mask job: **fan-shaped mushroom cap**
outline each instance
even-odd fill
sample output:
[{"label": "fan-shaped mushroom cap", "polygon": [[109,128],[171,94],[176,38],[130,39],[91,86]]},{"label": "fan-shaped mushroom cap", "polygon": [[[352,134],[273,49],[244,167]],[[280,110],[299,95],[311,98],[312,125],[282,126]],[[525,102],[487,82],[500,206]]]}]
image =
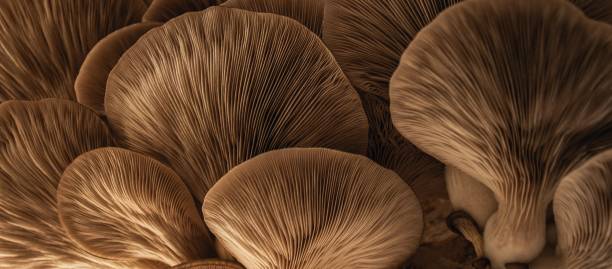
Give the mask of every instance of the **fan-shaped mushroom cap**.
[{"label": "fan-shaped mushroom cap", "polygon": [[164,22],[168,21],[173,18],[177,17],[185,13],[195,11],[200,11],[214,5],[217,2],[214,0],[153,0],[143,17],[143,21],[149,21]]},{"label": "fan-shaped mushroom cap", "polygon": [[593,19],[611,24],[612,24],[612,1],[604,0],[605,1],[599,0],[569,0],[573,3],[583,11],[585,15]]},{"label": "fan-shaped mushroom cap", "polygon": [[243,9],[258,12],[274,13],[292,18],[298,21],[307,27],[312,31],[319,36],[321,36],[321,30],[323,19],[325,4],[325,0],[229,0],[222,4],[222,6],[226,7]]},{"label": "fan-shaped mushroom cap", "polygon": [[140,20],[146,8],[141,0],[2,0],[0,6],[0,100],[17,99],[31,99],[54,98],[75,99],[73,84],[82,62],[88,52],[98,40],[117,29]]},{"label": "fan-shaped mushroom cap", "polygon": [[567,269],[590,268],[597,269],[612,268],[612,150],[608,150],[591,159],[582,166],[574,171],[561,181],[554,197],[553,207],[555,216],[555,222],[557,226],[558,242],[557,248],[559,253],[563,258]]},{"label": "fan-shaped mushroom cap", "polygon": [[206,196],[203,209],[205,221],[209,228],[232,254],[248,268],[395,268],[408,258],[418,246],[423,227],[421,208],[412,190],[393,172],[379,166],[365,157],[327,149],[302,149],[277,150],[262,154],[247,161],[228,172],[210,191]]},{"label": "fan-shaped mushroom cap", "polygon": [[159,26],[159,23],[138,23],[120,29],[110,34],[101,40],[94,46],[85,59],[76,78],[75,87],[76,97],[79,103],[85,104],[100,113],[104,113],[104,98],[108,76],[111,71],[123,53],[128,49],[144,34],[152,28]]},{"label": "fan-shaped mushroom cap", "polygon": [[394,124],[403,135],[422,149],[443,162],[470,173],[494,192],[499,205],[497,211],[489,220],[485,228],[485,251],[496,267],[512,262],[528,262],[538,254],[545,242],[545,213],[559,179],[590,156],[606,148],[612,147],[612,46],[612,27],[586,18],[580,11],[565,1],[519,1],[503,0],[497,1],[473,0],[458,4],[444,12],[412,41],[391,81],[391,111]]},{"label": "fan-shaped mushroom cap", "polygon": [[57,191],[57,199],[60,221],[70,237],[85,249],[98,256],[110,259],[129,261],[140,259],[147,259],[160,261],[172,266],[187,261],[210,256],[211,245],[207,229],[202,222],[188,189],[177,175],[169,168],[147,156],[117,148],[103,148],[88,152],[80,156],[66,168]]},{"label": "fan-shaped mushroom cap", "polygon": [[108,129],[94,112],[76,103],[64,100],[47,99],[40,101],[8,101],[0,104],[0,268],[97,268],[111,266],[104,261],[85,252],[72,243],[63,231],[58,220],[55,200],[56,188],[63,170],[75,158],[82,153],[98,147],[109,145],[111,141]]},{"label": "fan-shaped mushroom cap", "polygon": [[209,188],[232,167],[260,153],[279,148],[320,146],[358,153],[365,153],[367,138],[367,123],[357,95],[326,48],[314,34],[293,20],[278,15],[257,13],[235,9],[214,7],[202,12],[187,14],[150,31],[125,53],[109,76],[105,106],[109,120],[121,143],[129,148],[155,156],[168,162],[187,184],[197,199],[201,201]]},{"label": "fan-shaped mushroom cap", "polygon": [[244,267],[239,264],[235,262],[221,260],[213,259],[204,260],[188,262],[172,267],[172,269],[244,269]]}]

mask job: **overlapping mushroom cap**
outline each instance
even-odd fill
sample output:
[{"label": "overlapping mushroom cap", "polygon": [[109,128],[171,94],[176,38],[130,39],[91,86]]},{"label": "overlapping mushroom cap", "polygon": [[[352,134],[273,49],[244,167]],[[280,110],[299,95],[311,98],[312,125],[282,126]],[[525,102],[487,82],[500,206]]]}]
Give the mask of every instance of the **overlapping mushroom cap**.
[{"label": "overlapping mushroom cap", "polygon": [[181,15],[188,12],[199,11],[203,10],[209,7],[214,5],[219,0],[153,0],[146,11],[143,17],[143,21],[164,22],[168,21],[173,18]]},{"label": "overlapping mushroom cap", "polygon": [[564,266],[568,269],[590,268],[597,269],[612,268],[612,262],[612,149],[598,155],[570,174],[562,180],[555,194],[553,204],[558,240],[557,250],[564,261]]},{"label": "overlapping mushroom cap", "polygon": [[63,173],[57,193],[57,201],[60,220],[67,233],[72,239],[89,252],[104,258],[121,261],[134,261],[140,259],[158,261],[171,266],[192,260],[213,256],[212,246],[207,230],[200,217],[188,189],[177,175],[169,168],[147,156],[117,148],[102,148],[80,155]]},{"label": "overlapping mushroom cap", "polygon": [[458,4],[444,12],[412,41],[391,81],[391,111],[394,123],[400,132],[426,152],[479,180],[493,191],[499,204],[498,210],[489,220],[485,229],[485,251],[497,266],[510,262],[527,262],[536,256],[544,245],[545,213],[559,179],[586,159],[601,150],[612,146],[612,64],[612,27],[589,19],[566,1],[493,1],[475,0]]},{"label": "overlapping mushroom cap", "polygon": [[146,8],[141,0],[2,0],[0,6],[0,101],[11,99],[33,99],[52,98],[75,99],[73,85],[81,64],[89,50],[103,37],[117,29],[140,20]]},{"label": "overlapping mushroom cap", "polygon": [[414,252],[419,243],[423,227],[422,212],[416,197],[408,185],[393,172],[382,167],[362,156],[327,149],[303,148],[277,150],[262,154],[237,166],[225,175],[210,191],[206,196],[203,208],[205,222],[229,252],[248,268],[396,268]]},{"label": "overlapping mushroom cap", "polygon": [[107,146],[111,143],[109,132],[106,126],[93,111],[73,102],[62,100],[49,99],[40,101],[10,101],[0,104],[0,264],[0,268],[91,268],[110,267],[112,263],[98,258],[81,249],[68,239],[61,227],[58,219],[55,199],[56,189],[63,171],[73,159],[82,153],[98,147]]},{"label": "overlapping mushroom cap", "polygon": [[147,153],[167,162],[185,181],[197,199],[201,201],[209,188],[232,167],[260,153],[273,149],[289,147],[326,147],[357,153],[365,153],[367,134],[367,123],[357,95],[330,54],[316,35],[293,20],[280,16],[219,7],[214,7],[202,12],[186,14],[150,31],[125,53],[109,76],[105,104],[108,119],[121,144],[137,151]]}]

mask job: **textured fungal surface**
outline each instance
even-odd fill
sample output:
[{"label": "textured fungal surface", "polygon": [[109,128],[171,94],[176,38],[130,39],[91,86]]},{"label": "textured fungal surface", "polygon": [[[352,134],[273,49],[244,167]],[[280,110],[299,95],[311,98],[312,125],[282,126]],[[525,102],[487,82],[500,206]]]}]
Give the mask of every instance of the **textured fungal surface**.
[{"label": "textured fungal surface", "polygon": [[104,113],[104,98],[106,90],[106,84],[109,74],[123,53],[128,49],[144,34],[153,28],[160,25],[157,23],[137,23],[120,29],[112,33],[105,37],[97,43],[88,54],[81,67],[75,82],[75,89],[76,97],[79,103],[87,105],[100,113]]},{"label": "textured fungal surface", "polygon": [[419,243],[423,226],[421,208],[412,190],[393,172],[383,168],[362,156],[326,149],[309,148],[305,149],[283,149],[262,154],[234,168],[217,183],[206,196],[203,208],[205,221],[209,228],[236,259],[249,268],[396,268],[414,252]]},{"label": "textured fungal surface", "polygon": [[2,0],[0,4],[0,101],[12,99],[29,100],[48,98],[76,99],[73,86],[80,67],[88,52],[100,39],[119,28],[140,21],[146,7],[141,0]]},{"label": "textured fungal surface", "polygon": [[612,267],[612,208],[612,150],[609,150],[595,157],[563,179],[555,194],[553,206],[558,237],[558,249],[564,261],[566,268],[571,269],[586,268],[603,269]]},{"label": "textured fungal surface", "polygon": [[63,171],[77,155],[96,148],[109,145],[111,141],[107,127],[92,111],[78,104],[64,100],[47,99],[40,101],[10,101],[0,104],[0,264],[0,268],[105,268],[113,265],[89,254],[77,246],[66,236],[59,223],[55,199],[56,189]]},{"label": "textured fungal surface", "polygon": [[454,166],[473,175],[494,192],[499,204],[498,210],[489,220],[485,229],[485,250],[497,266],[509,262],[527,262],[535,257],[543,247],[546,208],[561,177],[594,154],[612,146],[612,64],[612,26],[590,20],[568,2],[560,1],[489,1],[475,0],[455,5],[443,13],[413,40],[403,55],[402,60],[391,81],[390,89],[392,119],[399,131],[426,152],[447,164]]},{"label": "textured fungal surface", "polygon": [[364,153],[367,145],[367,122],[358,97],[354,90],[318,37],[294,20],[273,14],[263,14],[235,9],[214,7],[202,12],[187,14],[149,32],[125,53],[109,77],[105,102],[105,109],[111,125],[122,145],[140,152],[144,152],[168,163],[185,181],[197,200],[201,201],[209,188],[232,167],[258,154],[274,149],[289,147],[328,147],[355,153]]},{"label": "textured fungal surface", "polygon": [[146,11],[143,17],[143,21],[149,21],[164,22],[188,12],[199,11],[203,10],[215,4],[216,0],[153,0]]},{"label": "textured fungal surface", "polygon": [[63,173],[57,193],[57,201],[60,220],[68,235],[81,246],[91,253],[104,258],[129,261],[140,259],[159,261],[172,266],[186,261],[211,256],[211,244],[207,230],[200,217],[188,189],[177,175],[167,167],[149,157],[118,148],[102,148],[80,155]]}]

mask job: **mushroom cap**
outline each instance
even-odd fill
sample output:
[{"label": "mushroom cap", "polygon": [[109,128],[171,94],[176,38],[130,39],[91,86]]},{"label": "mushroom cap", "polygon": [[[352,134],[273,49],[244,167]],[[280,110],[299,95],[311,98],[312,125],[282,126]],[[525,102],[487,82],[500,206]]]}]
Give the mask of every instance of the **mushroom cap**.
[{"label": "mushroom cap", "polygon": [[220,5],[225,7],[236,8],[258,12],[272,13],[289,17],[298,21],[304,25],[320,37],[323,20],[325,5],[325,0],[229,0]]},{"label": "mushroom cap", "polygon": [[494,192],[499,205],[498,212],[490,218],[485,229],[485,248],[492,260],[519,259],[508,262],[529,262],[545,244],[545,213],[559,179],[585,160],[603,149],[612,147],[612,72],[612,27],[586,18],[581,12],[566,1],[515,1],[505,0],[495,1],[475,0],[461,3],[449,8],[419,33],[406,50],[390,84],[391,112],[393,121],[399,132],[427,153],[474,176]]},{"label": "mushroom cap", "polygon": [[564,178],[559,185],[554,196],[553,207],[557,229],[558,239],[557,249],[564,260],[565,266],[569,269],[587,268],[602,269],[612,267],[612,218],[612,150],[607,150],[593,158]]},{"label": "mushroom cap", "polygon": [[423,228],[422,211],[414,193],[395,173],[380,166],[363,156],[323,148],[293,148],[273,151],[259,155],[233,168],[206,195],[203,208],[205,222],[225,247],[242,264],[250,268],[395,268],[402,264],[416,249],[419,244]]},{"label": "mushroom cap", "polygon": [[207,229],[200,217],[188,189],[177,175],[170,169],[152,158],[126,150],[117,148],[101,148],[83,154],[74,160],[63,173],[57,192],[57,201],[60,221],[69,236],[84,249],[100,257],[116,260],[129,261],[140,259],[147,259],[163,262],[171,266],[190,260],[211,256],[211,243]]},{"label": "mushroom cap", "polygon": [[61,174],[74,158],[82,153],[111,143],[109,131],[100,118],[92,111],[74,102],[56,99],[48,99],[39,101],[8,101],[0,104],[0,257],[0,268],[90,268],[111,267],[110,263],[88,254],[70,241],[62,229],[58,220],[55,198],[56,190]]},{"label": "mushroom cap", "polygon": [[213,7],[201,12],[187,14],[150,31],[123,55],[109,77],[105,102],[105,108],[110,124],[122,145],[139,152],[144,152],[166,162],[181,176],[197,199],[201,202],[208,189],[232,167],[262,152],[285,147],[326,147],[357,153],[364,153],[367,145],[367,123],[358,96],[330,54],[317,36],[295,21],[282,16],[218,7]]},{"label": "mushroom cap", "polygon": [[108,76],[112,69],[124,52],[128,49],[144,34],[151,29],[160,25],[159,23],[144,22],[130,25],[122,28],[110,34],[99,41],[90,51],[84,61],[76,78],[75,87],[76,97],[79,103],[86,105],[100,113],[104,114],[104,98]]},{"label": "mushroom cap", "polygon": [[239,264],[235,262],[221,260],[215,259],[210,259],[206,260],[203,260],[187,262],[176,266],[172,267],[172,269],[244,269],[244,267]]},{"label": "mushroom cap", "polygon": [[141,0],[38,0],[34,1],[12,0],[2,0],[0,4],[0,53],[0,100],[19,99],[30,100],[48,98],[76,99],[73,85],[80,67],[88,52],[101,38],[119,28],[139,21],[146,8]]},{"label": "mushroom cap", "polygon": [[166,22],[187,12],[200,11],[214,5],[216,1],[214,0],[153,0],[146,11],[143,17],[143,21]]}]

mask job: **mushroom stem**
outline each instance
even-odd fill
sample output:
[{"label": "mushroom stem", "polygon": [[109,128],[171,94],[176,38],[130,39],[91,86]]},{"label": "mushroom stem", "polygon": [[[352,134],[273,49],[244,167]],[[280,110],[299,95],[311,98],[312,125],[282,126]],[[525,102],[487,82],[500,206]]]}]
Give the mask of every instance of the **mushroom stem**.
[{"label": "mushroom stem", "polygon": [[451,213],[447,218],[447,225],[451,231],[461,235],[467,240],[471,242],[475,251],[476,259],[481,259],[484,255],[484,246],[482,234],[473,218],[469,214],[464,211],[459,210]]}]

